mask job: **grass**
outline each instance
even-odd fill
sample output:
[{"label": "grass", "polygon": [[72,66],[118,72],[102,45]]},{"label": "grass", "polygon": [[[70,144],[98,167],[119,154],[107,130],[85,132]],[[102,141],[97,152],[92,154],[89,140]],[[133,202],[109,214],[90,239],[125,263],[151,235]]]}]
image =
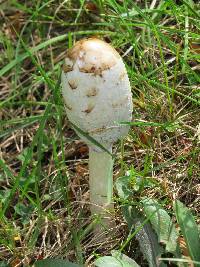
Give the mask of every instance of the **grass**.
[{"label": "grass", "polygon": [[28,265],[41,258],[61,256],[82,264],[86,262],[89,266],[98,255],[108,255],[112,248],[126,247],[123,252],[133,257],[143,266],[147,266],[134,240],[131,246],[125,224],[119,208],[120,202],[116,194],[117,225],[114,234],[106,241],[100,243],[101,237],[92,236],[90,229],[95,221],[90,217],[88,192],[88,148],[76,135],[66,117],[60,91],[60,70],[68,48],[72,46],[75,41],[85,37],[96,36],[111,43],[123,57],[131,83],[134,103],[133,121],[129,136],[120,145],[116,145],[117,151],[114,172],[115,179],[132,169],[145,180],[151,180],[156,186],[148,187],[134,194],[132,201],[137,204],[142,196],[154,197],[174,217],[172,203],[174,199],[179,199],[191,210],[199,223],[200,207],[199,203],[200,185],[199,177],[200,171],[199,143],[196,134],[199,123],[200,103],[199,71],[200,51],[200,17],[198,1],[134,1],[130,0],[58,1],[21,1],[14,0],[1,2],[0,35],[0,117],[1,121],[0,132],[0,260],[8,262],[13,266]]}]

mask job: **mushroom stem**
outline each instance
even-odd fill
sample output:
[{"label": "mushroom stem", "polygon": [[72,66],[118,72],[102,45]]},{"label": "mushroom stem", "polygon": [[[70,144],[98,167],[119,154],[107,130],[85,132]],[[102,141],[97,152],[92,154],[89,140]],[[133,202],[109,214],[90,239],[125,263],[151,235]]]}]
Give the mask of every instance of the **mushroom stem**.
[{"label": "mushroom stem", "polygon": [[[89,151],[89,181],[90,191],[91,213],[93,215],[100,215],[104,223],[107,221],[103,218],[110,217],[108,213],[114,211],[113,198],[113,163],[113,159],[111,155],[106,152],[98,152],[93,149],[90,146]],[[110,151],[113,149],[111,147]]]}]

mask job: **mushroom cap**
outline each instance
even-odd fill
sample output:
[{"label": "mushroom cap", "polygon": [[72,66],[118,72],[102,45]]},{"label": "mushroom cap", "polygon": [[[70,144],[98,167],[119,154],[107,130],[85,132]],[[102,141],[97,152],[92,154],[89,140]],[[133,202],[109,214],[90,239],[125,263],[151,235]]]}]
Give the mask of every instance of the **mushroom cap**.
[{"label": "mushroom cap", "polygon": [[[119,122],[126,121],[131,121],[132,117],[132,102],[131,89],[127,73],[122,59],[115,49],[104,41],[94,38],[90,38],[88,39],[84,39],[76,43],[68,52],[63,66],[62,79],[62,91],[65,102],[67,115],[70,121],[82,130],[87,133],[98,142],[108,149],[111,149],[113,143],[128,133],[129,126],[125,125],[120,125]],[[82,136],[77,130],[77,134],[90,146],[97,150],[102,150],[84,136]]]}]

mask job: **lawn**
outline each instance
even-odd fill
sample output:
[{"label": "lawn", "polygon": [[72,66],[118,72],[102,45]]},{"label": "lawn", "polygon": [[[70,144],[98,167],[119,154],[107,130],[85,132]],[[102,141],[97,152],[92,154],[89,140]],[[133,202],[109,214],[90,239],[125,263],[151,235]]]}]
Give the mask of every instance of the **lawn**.
[{"label": "lawn", "polygon": [[[95,266],[103,267],[113,266],[134,267],[135,261],[141,266],[200,266],[200,133],[200,1],[172,0],[92,0],[40,0],[32,1],[2,0],[0,4],[0,241],[0,267],[32,266],[38,260],[57,258],[71,261],[82,266]],[[114,144],[114,196],[115,214],[113,215],[114,227],[94,234],[93,228],[102,223],[100,219],[91,215],[90,210],[88,176],[88,147],[77,135],[67,117],[61,90],[61,71],[67,52],[78,40],[90,37],[98,38],[112,45],[122,57],[130,80],[133,103],[133,117],[128,136]],[[123,257],[116,256],[116,251],[123,253]]]}]

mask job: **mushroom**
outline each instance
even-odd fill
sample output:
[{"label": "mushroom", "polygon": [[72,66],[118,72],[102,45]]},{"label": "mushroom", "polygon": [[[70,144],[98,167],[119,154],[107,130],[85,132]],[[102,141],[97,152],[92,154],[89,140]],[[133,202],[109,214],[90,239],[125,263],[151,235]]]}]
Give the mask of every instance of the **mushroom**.
[{"label": "mushroom", "polygon": [[91,210],[92,215],[96,214],[102,217],[107,213],[105,212],[114,210],[114,206],[112,201],[113,189],[113,166],[112,147],[114,142],[128,134],[129,126],[120,124],[121,121],[131,121],[132,117],[132,102],[131,89],[127,73],[122,59],[116,50],[106,42],[96,38],[88,38],[77,42],[68,52],[63,68],[62,77],[62,91],[66,107],[66,112],[69,120],[72,124],[79,137],[86,142],[89,147],[89,182]]}]

